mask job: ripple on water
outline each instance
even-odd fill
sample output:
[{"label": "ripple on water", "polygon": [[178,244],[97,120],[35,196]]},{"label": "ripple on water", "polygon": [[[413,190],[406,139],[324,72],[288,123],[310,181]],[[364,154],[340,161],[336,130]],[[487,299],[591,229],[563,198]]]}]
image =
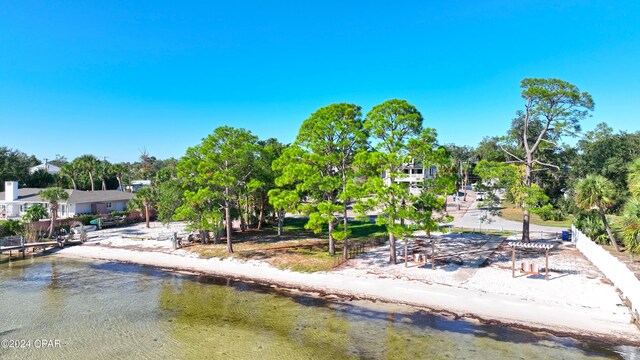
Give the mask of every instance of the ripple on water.
[{"label": "ripple on water", "polygon": [[1,358],[63,358],[67,359],[116,358],[156,359],[160,358],[293,359],[315,359],[384,358],[403,359],[436,358],[545,359],[552,358],[581,359],[585,357],[606,358],[639,355],[638,350],[597,343],[586,343],[500,327],[454,320],[406,307],[362,302],[332,302],[308,296],[283,294],[267,287],[215,278],[171,274],[155,269],[116,263],[93,263],[46,258],[0,266],[0,334],[18,339],[62,339],[63,349],[50,349],[44,354],[41,349],[0,350]]}]

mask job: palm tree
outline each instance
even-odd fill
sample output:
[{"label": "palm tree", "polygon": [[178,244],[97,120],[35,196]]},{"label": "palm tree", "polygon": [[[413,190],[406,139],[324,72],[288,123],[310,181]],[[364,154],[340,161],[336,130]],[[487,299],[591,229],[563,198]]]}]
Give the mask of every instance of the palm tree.
[{"label": "palm tree", "polygon": [[49,202],[49,207],[51,214],[51,223],[50,228],[49,237],[53,237],[53,234],[57,218],[57,216],[59,201],[69,199],[69,194],[65,190],[59,187],[52,187],[43,190],[39,193],[40,197],[44,200]]},{"label": "palm tree", "polygon": [[640,198],[636,197],[632,197],[625,205],[622,215],[623,219],[622,224],[622,235],[626,250],[630,255],[635,252],[640,252]]},{"label": "palm tree", "polygon": [[636,158],[633,162],[629,167],[629,171],[627,180],[629,189],[631,193],[634,197],[640,197],[640,158]]},{"label": "palm tree", "polygon": [[60,171],[60,175],[69,177],[72,183],[73,189],[77,189],[77,186],[76,179],[80,174],[81,170],[78,168],[77,163],[73,162],[69,163],[66,163],[62,166]]},{"label": "palm tree", "polygon": [[150,207],[156,203],[156,195],[154,189],[151,187],[143,187],[135,193],[135,196],[130,203],[130,206],[135,209],[140,210],[144,210],[145,214],[146,227],[149,228],[149,213]]},{"label": "palm tree", "polygon": [[605,211],[615,203],[615,188],[613,183],[609,180],[599,175],[589,175],[577,183],[576,188],[575,200],[578,207],[588,210],[593,209],[597,210],[600,215],[609,238],[616,251],[619,252],[620,248],[611,229],[606,217]]},{"label": "palm tree", "polygon": [[112,164],[111,167],[110,171],[116,178],[118,182],[120,191],[124,191],[123,185],[122,182],[123,177],[129,172],[129,168],[128,164],[122,163],[115,163],[117,164]]},{"label": "palm tree", "polygon": [[107,190],[106,185],[106,180],[112,175],[111,170],[111,165],[106,159],[102,161],[99,160],[95,169],[96,173],[96,174],[101,181],[102,189],[103,191]]},{"label": "palm tree", "polygon": [[91,191],[95,190],[93,175],[95,171],[98,164],[98,160],[95,156],[87,154],[88,155],[83,155],[75,159],[74,162],[77,162],[77,166],[83,171],[88,173],[90,179],[91,187]]},{"label": "palm tree", "polygon": [[632,195],[625,205],[622,214],[623,219],[622,224],[622,235],[626,250],[629,252],[630,256],[635,252],[640,252],[640,158],[637,158],[629,167],[629,171],[627,179],[629,189]]}]

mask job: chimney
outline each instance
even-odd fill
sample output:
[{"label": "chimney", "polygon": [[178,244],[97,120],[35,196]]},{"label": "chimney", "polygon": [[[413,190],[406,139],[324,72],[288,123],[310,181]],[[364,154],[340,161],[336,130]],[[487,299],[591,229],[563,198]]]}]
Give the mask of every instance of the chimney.
[{"label": "chimney", "polygon": [[18,198],[18,181],[5,181],[5,201],[9,202],[12,201],[16,201]]}]

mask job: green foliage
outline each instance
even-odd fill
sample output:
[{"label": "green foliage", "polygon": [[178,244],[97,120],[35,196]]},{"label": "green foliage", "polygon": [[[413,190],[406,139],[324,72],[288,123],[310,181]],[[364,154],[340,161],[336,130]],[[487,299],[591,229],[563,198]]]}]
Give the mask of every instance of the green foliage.
[{"label": "green foliage", "polygon": [[584,139],[578,142],[578,148],[580,151],[581,155],[575,157],[571,167],[571,173],[574,178],[582,178],[590,174],[600,175],[608,179],[614,183],[616,188],[619,193],[619,198],[623,198],[627,196],[628,183],[627,185],[629,171],[635,158],[640,157],[640,133],[627,134],[623,132],[614,134],[612,129],[604,123],[600,123],[594,130],[587,133]]},{"label": "green foliage", "polygon": [[57,207],[58,202],[66,200],[69,198],[69,194],[63,189],[59,187],[52,187],[42,190],[39,195],[41,199],[46,201],[53,205],[50,207]]},{"label": "green foliage", "polygon": [[575,191],[576,192],[575,197],[576,204],[581,208],[587,210],[594,208],[601,210],[605,210],[615,203],[616,190],[614,184],[609,180],[599,175],[589,175],[577,183]]},{"label": "green foliage", "polygon": [[24,216],[23,217],[23,221],[32,222],[36,222],[44,218],[48,217],[48,213],[46,209],[43,205],[39,204],[34,204],[28,208]]},{"label": "green foliage", "polygon": [[182,218],[188,220],[193,228],[202,226],[201,230],[220,226],[218,221],[221,215],[221,210],[225,210],[225,219],[227,230],[227,250],[232,253],[231,224],[231,213],[234,208],[240,210],[236,200],[241,197],[241,191],[246,194],[247,186],[251,181],[255,162],[258,154],[257,137],[246,130],[224,126],[216,128],[212,134],[202,140],[201,144],[188,149],[186,154],[180,161],[177,166],[179,177],[184,180],[183,184],[185,201],[176,211],[174,218]]},{"label": "green foliage", "polygon": [[575,215],[575,226],[579,229],[586,235],[593,240],[599,243],[603,244],[608,242],[608,237],[605,228],[601,219],[598,213],[594,211],[581,211]]},{"label": "green foliage", "polygon": [[539,215],[542,220],[547,221],[561,221],[566,218],[565,214],[559,209],[555,209],[551,204],[547,204],[532,210],[532,212]]},{"label": "green foliage", "polygon": [[6,220],[0,221],[0,237],[12,236],[21,234],[23,232],[24,228],[23,224],[19,220],[14,220],[8,219],[10,220]]},{"label": "green foliage", "polygon": [[90,225],[91,221],[99,217],[100,216],[94,215],[84,214],[86,215],[81,215],[77,217],[77,220],[81,222],[84,225]]},{"label": "green foliage", "polygon": [[640,197],[640,158],[636,158],[628,167],[628,177],[627,181],[629,190],[632,196],[636,197]]},{"label": "green foliage", "polygon": [[88,179],[89,183],[88,187],[91,191],[95,190],[95,182],[94,175],[98,166],[98,159],[94,155],[86,154],[74,159],[73,163],[75,168],[77,168],[80,172],[88,175]]},{"label": "green foliage", "polygon": [[577,206],[585,210],[593,209],[597,210],[601,218],[604,227],[613,246],[619,251],[619,247],[606,218],[605,211],[609,209],[615,202],[616,193],[614,184],[609,180],[599,175],[589,175],[577,183],[575,193],[575,200]]},{"label": "green foliage", "polygon": [[26,184],[30,176],[29,171],[30,167],[37,165],[40,162],[33,156],[29,156],[21,151],[8,148],[4,146],[0,146],[0,191],[4,191],[4,181],[18,181],[22,185]]},{"label": "green foliage", "polygon": [[[303,122],[294,144],[286,149],[273,164],[273,169],[281,173],[275,182],[284,191],[272,193],[272,203],[291,209],[294,199],[306,196],[310,203],[299,209],[309,215],[308,228],[318,232],[324,224],[330,224],[329,231],[330,252],[335,253],[334,240],[338,238],[344,239],[349,235],[346,228],[334,234],[333,226],[337,221],[337,213],[346,211],[347,202],[356,195],[351,191],[355,189],[351,185],[355,179],[353,163],[357,155],[367,148],[367,135],[361,117],[361,108],[353,104],[340,103],[327,106],[319,109]],[[295,191],[296,195],[290,194]]]},{"label": "green foliage", "polygon": [[633,197],[626,203],[622,213],[622,230],[621,232],[625,247],[630,253],[640,253],[640,198],[636,197]]},{"label": "green foliage", "polygon": [[[435,221],[432,217],[432,210],[441,204],[437,202],[435,194],[437,185],[446,188],[449,183],[444,175],[438,174],[445,181],[439,182],[428,181],[423,184],[423,199],[412,195],[407,183],[396,181],[407,176],[402,169],[410,164],[420,164],[424,170],[433,165],[448,164],[450,154],[443,148],[437,147],[435,130],[422,127],[423,118],[416,108],[404,100],[393,99],[376,106],[367,114],[364,125],[374,138],[375,151],[359,154],[356,160],[356,165],[367,179],[362,188],[363,197],[354,205],[354,209],[363,216],[367,210],[376,209],[380,210],[375,223],[386,227],[390,236],[390,261],[395,264],[395,238],[402,238],[410,234],[411,230],[401,224],[408,220],[427,230],[433,228]],[[385,179],[380,178],[380,174],[384,174]]]}]

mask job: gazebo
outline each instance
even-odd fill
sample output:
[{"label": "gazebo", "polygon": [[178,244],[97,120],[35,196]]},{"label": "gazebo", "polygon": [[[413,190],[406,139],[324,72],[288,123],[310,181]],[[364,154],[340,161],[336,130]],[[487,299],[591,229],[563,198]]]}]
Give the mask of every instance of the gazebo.
[{"label": "gazebo", "polygon": [[[549,250],[555,246],[551,244],[528,243],[522,242],[509,242],[508,244],[512,249],[512,278],[515,278],[515,271],[516,251],[517,249],[526,250],[536,250],[545,251],[545,280],[548,280],[549,264],[548,258]],[[521,271],[527,274],[539,275],[540,273],[538,270],[533,268],[533,264],[531,264],[529,270],[525,269],[523,264]]]}]

